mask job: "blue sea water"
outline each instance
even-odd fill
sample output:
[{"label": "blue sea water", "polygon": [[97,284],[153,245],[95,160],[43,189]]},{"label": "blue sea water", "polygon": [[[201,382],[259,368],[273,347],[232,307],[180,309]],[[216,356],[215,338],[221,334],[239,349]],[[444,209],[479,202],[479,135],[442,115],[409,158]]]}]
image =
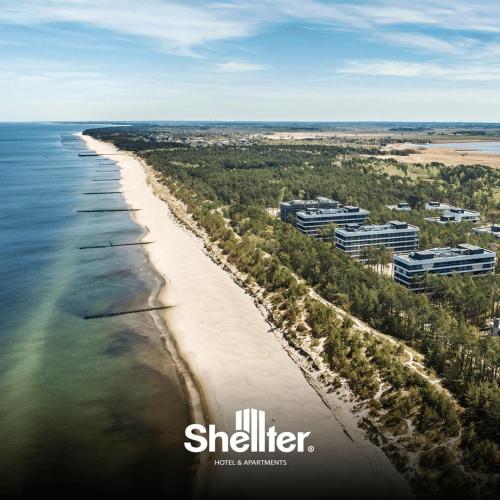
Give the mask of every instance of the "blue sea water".
[{"label": "blue sea water", "polygon": [[120,175],[114,162],[97,157],[77,156],[86,146],[74,133],[93,125],[48,123],[22,124],[0,124],[0,444],[0,494],[19,494],[44,491],[71,494],[75,492],[134,492],[176,495],[189,489],[192,463],[182,447],[184,429],[191,419],[182,383],[172,362],[161,341],[157,322],[150,312],[86,321],[83,316],[155,305],[154,291],[161,285],[149,264],[141,246],[79,250],[82,245],[138,241],[142,231],[126,212],[77,213],[82,209],[126,207],[121,194],[87,195],[82,193],[98,191],[120,191],[117,180],[98,182],[94,179],[116,179]]}]

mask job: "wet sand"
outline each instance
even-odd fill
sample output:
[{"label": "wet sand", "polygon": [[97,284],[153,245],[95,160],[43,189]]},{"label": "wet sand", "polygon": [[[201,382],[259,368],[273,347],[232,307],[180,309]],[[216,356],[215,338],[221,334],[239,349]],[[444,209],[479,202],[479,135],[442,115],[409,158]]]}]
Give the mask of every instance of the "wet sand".
[{"label": "wet sand", "polygon": [[[165,202],[156,197],[146,174],[147,167],[131,154],[118,154],[112,145],[84,136],[88,147],[116,161],[121,168],[123,192],[129,207],[141,209],[134,214],[137,222],[149,230],[146,240],[155,242],[145,247],[151,261],[166,283],[161,295],[162,302],[172,307],[165,312],[165,319],[181,355],[199,384],[211,422],[219,429],[231,433],[235,429],[234,411],[246,408],[266,410],[267,425],[275,425],[278,431],[311,431],[307,444],[314,447],[314,452],[306,453],[243,454],[229,453],[209,458],[209,471],[203,497],[229,497],[255,498],[279,493],[293,498],[308,494],[318,498],[342,495],[351,498],[405,498],[410,495],[408,485],[380,449],[367,440],[356,425],[356,421],[343,411],[335,413],[327,408],[272,332],[269,325],[249,295],[236,284],[226,272],[212,261],[203,250],[203,242],[177,223]],[[287,461],[287,466],[260,466],[214,465],[214,458],[239,460],[269,458]]]}]

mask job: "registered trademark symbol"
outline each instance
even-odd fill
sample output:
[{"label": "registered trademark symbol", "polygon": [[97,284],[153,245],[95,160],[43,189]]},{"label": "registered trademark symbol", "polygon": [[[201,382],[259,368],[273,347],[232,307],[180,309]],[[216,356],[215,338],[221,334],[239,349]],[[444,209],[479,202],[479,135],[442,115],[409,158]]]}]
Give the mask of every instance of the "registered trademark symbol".
[{"label": "registered trademark symbol", "polygon": [[308,446],[308,452],[314,452],[314,446],[310,445],[312,446]]}]

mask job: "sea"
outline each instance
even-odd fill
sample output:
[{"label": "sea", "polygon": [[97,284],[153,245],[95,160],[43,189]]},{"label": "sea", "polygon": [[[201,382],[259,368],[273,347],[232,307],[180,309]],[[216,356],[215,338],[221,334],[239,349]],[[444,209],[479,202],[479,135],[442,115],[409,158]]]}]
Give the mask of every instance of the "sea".
[{"label": "sea", "polygon": [[[0,496],[51,493],[72,495],[79,493],[163,495],[169,498],[187,496],[192,483],[194,463],[183,447],[185,426],[191,422],[190,409],[182,378],[160,335],[169,335],[157,313],[145,312],[92,319],[85,317],[145,308],[158,305],[157,294],[162,282],[148,262],[142,246],[111,247],[110,244],[131,243],[141,240],[142,230],[127,212],[78,212],[82,210],[128,208],[120,192],[119,171],[114,162],[97,156],[79,156],[87,151],[83,142],[75,133],[100,124],[22,123],[2,123],[0,130]],[[116,192],[111,194],[84,194],[96,192]]]}]

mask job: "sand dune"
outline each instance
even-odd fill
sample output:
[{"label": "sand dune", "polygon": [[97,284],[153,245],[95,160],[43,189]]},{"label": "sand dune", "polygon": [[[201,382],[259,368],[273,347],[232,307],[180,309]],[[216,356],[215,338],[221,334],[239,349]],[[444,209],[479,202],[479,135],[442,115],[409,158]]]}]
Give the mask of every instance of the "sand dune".
[{"label": "sand dune", "polygon": [[[211,457],[205,493],[221,499],[227,491],[230,498],[269,496],[278,492],[291,498],[307,494],[309,498],[367,498],[404,498],[410,495],[408,486],[380,449],[370,443],[356,427],[355,419],[343,411],[335,413],[326,407],[271,331],[268,324],[249,296],[218,266],[203,251],[202,242],[175,221],[166,203],[155,196],[140,161],[130,155],[111,156],[121,167],[124,196],[131,207],[140,209],[135,216],[138,223],[148,228],[150,232],[147,239],[156,242],[145,247],[153,264],[168,283],[161,296],[164,303],[174,306],[166,312],[167,325],[177,344],[180,353],[199,382],[212,421],[221,431],[234,432],[234,411],[245,408],[257,408],[266,411],[268,424],[276,425],[278,431],[311,431],[311,437],[307,444],[315,446],[314,452],[281,454],[277,453],[265,458],[286,459],[287,466],[215,466]],[[114,146],[83,136],[89,148],[98,152],[110,154],[116,151]],[[229,454],[219,458],[229,459],[264,458],[255,454]]]}]

